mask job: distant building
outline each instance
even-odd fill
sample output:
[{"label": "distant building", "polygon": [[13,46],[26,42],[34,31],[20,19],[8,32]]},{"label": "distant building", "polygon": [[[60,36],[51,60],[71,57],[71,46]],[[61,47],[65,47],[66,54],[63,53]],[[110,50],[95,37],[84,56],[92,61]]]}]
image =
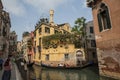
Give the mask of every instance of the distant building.
[{"label": "distant building", "polygon": [[[34,36],[34,40],[35,48],[34,53],[35,51],[34,55],[34,59],[37,64],[40,64],[41,61],[45,63],[53,66],[57,66],[61,63],[62,64],[67,64],[65,65],[69,64],[67,65],[72,66],[80,65],[80,60],[83,61],[85,61],[85,56],[84,49],[76,48],[75,49],[75,45],[72,42],[72,40],[70,43],[69,39],[65,39],[65,36],[60,38],[61,37],[56,34],[62,34],[60,35],[64,34],[65,35],[66,33],[66,36],[71,33],[71,28],[69,24],[68,23],[60,24],[55,24],[53,20],[54,12],[53,10],[50,10],[50,21],[47,21],[49,20],[45,18],[41,19],[40,20],[36,25],[35,27]],[[44,39],[45,37],[48,38],[48,41],[45,41]],[[49,38],[52,34],[53,36],[50,38]],[[50,39],[53,38],[53,40]],[[63,40],[65,40],[66,41],[62,41]],[[54,36],[55,35],[57,36]]]},{"label": "distant building", "polygon": [[32,30],[29,34],[29,32],[24,32],[22,38],[22,42],[20,43],[18,43],[18,52],[23,55],[23,59],[24,57],[27,62],[32,61],[33,63],[34,53],[34,48],[35,50],[34,43],[34,34]]},{"label": "distant building", "polygon": [[21,47],[22,44],[21,41],[17,41],[17,53],[20,54],[21,54],[22,45]]},{"label": "distant building", "polygon": [[91,62],[97,63],[97,58],[96,45],[95,36],[94,32],[93,21],[90,21],[86,23],[85,32],[85,38],[86,36],[85,42],[85,46],[87,53],[87,59],[90,63]]},{"label": "distant building", "polygon": [[17,53],[17,35],[15,31],[11,31],[13,32],[10,32],[9,37],[9,54],[14,55]]},{"label": "distant building", "polygon": [[92,9],[94,24],[95,35],[97,48],[98,61],[99,67],[99,71],[101,75],[109,76],[112,77],[116,78],[120,78],[120,0],[87,0],[87,4],[89,8],[90,6]]},{"label": "distant building", "polygon": [[28,45],[28,41],[30,38],[30,33],[28,32],[24,32],[22,36],[22,40],[21,45],[22,46],[21,50],[22,52],[20,53],[24,55],[23,56],[26,60],[27,62],[28,60],[28,48],[27,43]]},{"label": "distant building", "polygon": [[27,40],[27,54],[29,62],[32,63],[34,58],[34,52],[35,48],[34,41],[34,33],[35,32],[31,31],[29,36],[31,37]]},{"label": "distant building", "polygon": [[0,56],[3,56],[1,57],[6,58],[8,56],[9,50],[9,36],[11,25],[10,20],[9,13],[3,10],[3,6],[1,0],[0,1]]}]

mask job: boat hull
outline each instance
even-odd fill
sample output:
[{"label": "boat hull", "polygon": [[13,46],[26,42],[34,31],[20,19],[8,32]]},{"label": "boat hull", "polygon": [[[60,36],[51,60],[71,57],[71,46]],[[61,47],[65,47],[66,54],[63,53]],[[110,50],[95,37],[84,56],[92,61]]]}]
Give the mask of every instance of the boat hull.
[{"label": "boat hull", "polygon": [[32,63],[27,64],[27,67],[32,67],[34,64],[34,62]]},{"label": "boat hull", "polygon": [[87,64],[86,64],[82,66],[71,67],[59,66],[56,67],[44,64],[41,64],[42,69],[43,68],[54,69],[81,69],[87,67],[91,65],[94,65],[89,63]]}]

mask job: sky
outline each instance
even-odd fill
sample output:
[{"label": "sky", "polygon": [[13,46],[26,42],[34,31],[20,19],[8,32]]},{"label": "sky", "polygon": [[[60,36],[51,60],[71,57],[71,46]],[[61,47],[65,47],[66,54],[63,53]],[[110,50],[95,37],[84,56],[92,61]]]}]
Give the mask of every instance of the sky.
[{"label": "sky", "polygon": [[35,28],[36,23],[38,22],[40,18],[46,17],[49,18],[49,13],[50,9],[54,10],[54,23],[56,24],[69,23],[72,28],[74,25],[74,23],[77,18],[84,17],[86,18],[86,22],[89,21],[90,21],[94,18],[92,18],[92,13],[91,9],[86,6],[86,0],[2,0],[2,1],[4,8],[5,11],[9,12],[11,21],[11,31],[15,30],[18,36],[18,41],[22,40],[22,34],[24,31],[28,31],[30,32],[34,30]]}]

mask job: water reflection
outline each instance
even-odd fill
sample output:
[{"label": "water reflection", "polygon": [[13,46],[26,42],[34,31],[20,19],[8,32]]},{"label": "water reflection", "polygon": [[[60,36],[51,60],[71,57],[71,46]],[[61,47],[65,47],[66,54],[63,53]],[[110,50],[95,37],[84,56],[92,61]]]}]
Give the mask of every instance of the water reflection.
[{"label": "water reflection", "polygon": [[90,67],[80,70],[63,70],[49,69],[42,69],[42,68],[38,66],[34,66],[32,70],[31,68],[29,71],[29,79],[27,80],[114,80],[116,79],[112,79],[105,77],[101,77],[98,75],[98,71],[97,67]]}]

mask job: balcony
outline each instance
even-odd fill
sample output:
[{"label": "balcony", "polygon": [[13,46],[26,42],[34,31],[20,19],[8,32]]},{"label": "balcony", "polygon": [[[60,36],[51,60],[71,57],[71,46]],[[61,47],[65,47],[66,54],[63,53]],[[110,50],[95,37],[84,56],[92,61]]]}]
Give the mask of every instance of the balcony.
[{"label": "balcony", "polygon": [[96,5],[94,4],[98,1],[96,0],[86,0],[87,6],[89,7],[93,7],[93,5]]}]

